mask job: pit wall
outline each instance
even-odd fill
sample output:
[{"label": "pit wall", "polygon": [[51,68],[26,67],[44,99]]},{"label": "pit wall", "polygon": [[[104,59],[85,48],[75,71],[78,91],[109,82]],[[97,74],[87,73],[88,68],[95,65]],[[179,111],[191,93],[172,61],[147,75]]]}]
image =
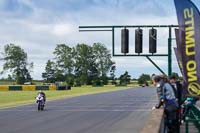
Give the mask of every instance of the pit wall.
[{"label": "pit wall", "polygon": [[164,133],[164,116],[163,118],[164,114],[164,110],[161,108],[162,109],[158,109],[152,110],[152,111],[148,120],[145,125],[143,129],[140,133]]}]

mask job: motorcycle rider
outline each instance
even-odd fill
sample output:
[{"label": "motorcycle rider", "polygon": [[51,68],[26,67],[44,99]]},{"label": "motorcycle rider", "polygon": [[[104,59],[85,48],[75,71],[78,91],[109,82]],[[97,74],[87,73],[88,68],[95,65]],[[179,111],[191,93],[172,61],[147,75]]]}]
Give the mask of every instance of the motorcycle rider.
[{"label": "motorcycle rider", "polygon": [[40,95],[42,96],[44,100],[44,105],[46,101],[46,96],[44,92],[41,90],[40,89],[37,95],[37,96]]}]

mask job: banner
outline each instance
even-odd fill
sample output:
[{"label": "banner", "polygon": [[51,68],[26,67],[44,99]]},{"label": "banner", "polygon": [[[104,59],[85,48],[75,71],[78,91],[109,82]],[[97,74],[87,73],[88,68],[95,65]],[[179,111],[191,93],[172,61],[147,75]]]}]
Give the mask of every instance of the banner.
[{"label": "banner", "polygon": [[[178,52],[177,48],[174,48],[175,55],[178,63],[179,68],[182,74],[183,75],[185,75],[183,73],[183,69],[182,64],[180,52]],[[185,81],[185,77],[183,76],[183,80]]]},{"label": "banner", "polygon": [[186,77],[185,79],[186,76],[183,70],[183,64],[182,61],[183,63],[183,59],[182,56],[183,58],[182,52],[183,54],[183,49],[181,44],[185,43],[184,42],[184,32],[180,32],[180,30],[179,29],[175,29],[175,33],[176,39],[177,48],[174,48],[175,53],[179,67],[183,77],[183,80],[186,81]]},{"label": "banner", "polygon": [[188,95],[196,97],[200,97],[200,15],[199,11],[192,1],[190,0],[174,0],[176,8],[177,15],[179,27],[178,33],[176,33],[177,43],[177,54],[181,55],[177,56],[178,60],[180,60],[182,64],[182,72],[185,79],[184,78],[185,85],[184,85]]}]

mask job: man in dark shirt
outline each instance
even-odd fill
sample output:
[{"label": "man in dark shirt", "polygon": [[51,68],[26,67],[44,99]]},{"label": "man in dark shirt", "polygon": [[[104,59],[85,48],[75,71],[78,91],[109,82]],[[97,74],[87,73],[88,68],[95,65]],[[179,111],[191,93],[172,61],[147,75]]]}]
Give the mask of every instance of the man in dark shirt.
[{"label": "man in dark shirt", "polygon": [[178,103],[179,107],[182,103],[182,86],[179,80],[178,82],[176,78],[173,74],[170,78],[170,80],[169,80],[174,90],[176,98],[177,98]]},{"label": "man in dark shirt", "polygon": [[177,128],[178,132],[180,132],[180,125],[181,111],[182,97],[182,86],[179,80],[178,82],[176,78],[174,75],[171,75],[169,80],[172,86],[178,103],[178,108],[176,117],[178,118],[176,118]]}]

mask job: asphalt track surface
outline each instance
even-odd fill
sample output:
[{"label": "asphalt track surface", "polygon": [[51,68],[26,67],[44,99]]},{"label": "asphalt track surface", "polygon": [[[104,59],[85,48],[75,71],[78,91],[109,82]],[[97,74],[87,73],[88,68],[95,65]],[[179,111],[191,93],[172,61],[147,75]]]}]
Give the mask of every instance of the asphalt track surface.
[{"label": "asphalt track surface", "polygon": [[0,109],[0,133],[139,133],[144,126],[146,121],[147,121],[151,111],[151,107],[155,105],[156,99],[155,88],[146,87],[142,88],[137,88],[118,91],[89,95],[81,96],[53,101],[46,102],[46,107],[44,111],[37,111],[37,105],[35,104],[5,109]]}]

